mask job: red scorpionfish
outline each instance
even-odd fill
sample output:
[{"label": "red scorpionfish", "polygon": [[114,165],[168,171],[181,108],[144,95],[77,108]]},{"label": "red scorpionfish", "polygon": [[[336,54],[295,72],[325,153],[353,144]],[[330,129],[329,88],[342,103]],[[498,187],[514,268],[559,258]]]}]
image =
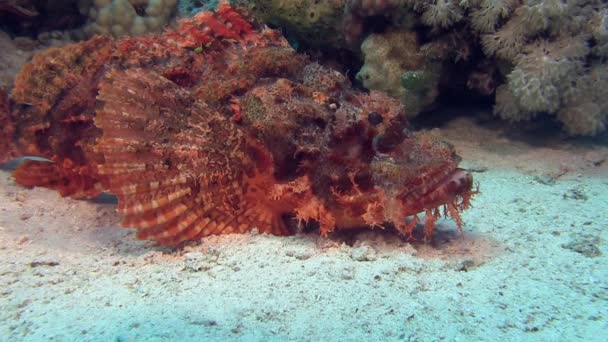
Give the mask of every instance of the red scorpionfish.
[{"label": "red scorpionfish", "polygon": [[49,161],[27,160],[13,174],[19,185],[46,187],[75,198],[91,198],[105,191],[117,195],[119,213],[125,217],[122,225],[138,229],[138,238],[173,246],[213,234],[244,233],[255,227],[261,232],[280,235],[293,233],[292,222],[317,224],[323,237],[334,230],[364,227],[391,227],[410,238],[422,212],[424,219],[424,237],[430,239],[439,216],[449,216],[462,228],[461,211],[467,208],[475,192],[471,173],[457,167],[460,160],[453,148],[430,133],[409,131],[403,104],[379,92],[364,93],[353,89],[345,76],[296,53],[279,33],[254,23],[241,11],[222,3],[216,11],[201,13],[160,34],[114,40],[100,36],[81,42],[40,52],[17,76],[11,97],[0,91],[0,161],[22,156],[40,156]]}]

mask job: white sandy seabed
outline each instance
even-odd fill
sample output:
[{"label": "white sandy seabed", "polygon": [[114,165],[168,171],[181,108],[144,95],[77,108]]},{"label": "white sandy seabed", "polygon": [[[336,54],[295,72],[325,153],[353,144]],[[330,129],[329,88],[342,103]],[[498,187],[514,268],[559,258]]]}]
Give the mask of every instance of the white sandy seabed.
[{"label": "white sandy seabed", "polygon": [[442,221],[432,244],[410,243],[382,230],[343,234],[325,240],[312,233],[283,238],[256,234],[211,237],[198,244],[174,251],[152,247],[150,243],[134,240],[133,231],[117,227],[120,219],[113,204],[63,199],[50,190],[22,188],[14,183],[8,170],[0,171],[0,341],[204,341],[215,340],[372,341],[607,341],[608,327],[608,144],[567,141],[525,141],[500,130],[483,128],[461,118],[439,130],[455,146],[481,186],[482,193],[474,199],[474,207],[464,214],[466,236],[460,238],[453,221]]}]

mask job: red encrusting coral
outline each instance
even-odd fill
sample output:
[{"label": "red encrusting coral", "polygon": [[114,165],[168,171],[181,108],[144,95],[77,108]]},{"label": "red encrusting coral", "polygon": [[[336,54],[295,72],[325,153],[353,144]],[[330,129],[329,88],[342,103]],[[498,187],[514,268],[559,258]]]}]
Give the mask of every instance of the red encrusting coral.
[{"label": "red encrusting coral", "polygon": [[292,217],[301,223],[317,221],[324,236],[336,229],[394,226],[400,233],[411,236],[420,212],[426,214],[425,238],[430,238],[441,210],[461,227],[460,212],[466,209],[473,194],[471,174],[458,168],[459,159],[452,148],[430,133],[410,133],[402,104],[380,93],[363,94],[351,88],[347,77],[297,54],[278,32],[252,25],[239,11],[223,3],[215,13],[203,13],[181,22],[176,30],[117,42],[99,37],[61,49],[51,49],[35,57],[18,78],[8,123],[15,130],[4,132],[1,138],[15,143],[21,153],[43,156],[52,162],[26,162],[14,173],[18,182],[27,186],[45,186],[75,197],[93,196],[104,190],[117,195],[125,226],[138,228],[138,238],[154,240],[164,245],[176,245],[208,235],[247,231],[256,226],[260,231],[280,235],[293,232],[285,218]]}]

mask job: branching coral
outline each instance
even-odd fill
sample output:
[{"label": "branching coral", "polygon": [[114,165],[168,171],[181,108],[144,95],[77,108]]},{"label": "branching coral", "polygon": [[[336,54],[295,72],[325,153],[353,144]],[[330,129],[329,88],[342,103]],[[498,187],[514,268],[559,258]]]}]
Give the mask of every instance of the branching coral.
[{"label": "branching coral", "polygon": [[458,5],[457,1],[449,0],[433,0],[424,5],[424,8],[422,18],[422,22],[427,25],[433,27],[446,28],[463,19],[463,11]]},{"label": "branching coral", "polygon": [[[596,68],[607,68],[605,61],[600,57],[602,48],[602,15],[606,10],[600,11],[591,4],[583,2],[563,3],[559,1],[527,1],[513,11],[513,16],[495,32],[481,36],[486,53],[511,62],[514,66],[506,75],[507,83],[506,87],[502,87],[496,98],[495,113],[506,119],[514,121],[528,120],[542,113],[556,114],[557,119],[563,123],[566,131],[574,135],[594,135],[606,129],[605,99],[595,96],[585,96],[585,103],[580,97],[575,100],[573,94],[581,92],[588,79],[595,79],[597,87],[603,88],[607,86],[606,79],[588,76]],[[593,68],[589,68],[587,63],[598,57]]]},{"label": "branching coral", "polygon": [[470,21],[471,19],[471,25],[477,32],[484,33],[493,32],[500,23],[511,15],[514,9],[520,4],[520,0],[482,0],[477,2],[476,6],[471,8]]},{"label": "branching coral", "polygon": [[509,88],[524,110],[530,112],[556,112],[560,107],[562,103],[561,97],[572,90],[569,88],[573,85],[569,81],[577,78],[584,70],[584,60],[589,50],[583,40],[567,40],[560,42],[550,42],[542,41],[526,48],[529,49],[520,55],[515,66],[508,76],[508,84]]},{"label": "branching coral", "polygon": [[[495,55],[504,59],[511,60],[524,50],[526,44],[534,39],[547,30],[557,33],[562,29],[567,36],[575,35],[582,29],[568,17],[576,14],[578,7],[574,5],[569,5],[561,4],[561,1],[550,1],[530,0],[521,5],[514,10],[512,16],[508,18],[505,25],[498,28],[496,32],[492,32],[482,36],[483,46],[487,55]],[[505,10],[501,13],[507,13],[511,6],[504,6]],[[499,25],[501,17],[497,17],[494,25]],[[479,33],[488,32],[488,30],[483,30]],[[473,27],[476,27],[474,20]]]},{"label": "branching coral", "polygon": [[606,61],[608,58],[608,8],[597,12],[593,17],[591,24],[591,30],[595,44],[592,50],[593,55],[598,58],[602,61]]},{"label": "branching coral", "polygon": [[574,135],[593,135],[606,130],[608,123],[608,86],[608,68],[603,64],[591,65],[588,72],[578,76],[564,98],[564,105],[556,114],[558,119],[563,122],[568,132]]},{"label": "branching coral", "polygon": [[278,32],[249,23],[242,13],[222,3],[214,13],[203,12],[180,22],[178,28],[155,35],[113,41],[102,36],[61,49],[53,49],[35,57],[19,77],[13,96],[15,102],[0,114],[19,134],[8,131],[0,139],[16,144],[19,152],[47,157],[51,162],[28,162],[15,173],[18,182],[27,186],[45,186],[72,196],[90,196],[104,189],[117,195],[124,226],[136,227],[139,238],[153,240],[168,246],[214,234],[246,232],[256,226],[260,231],[280,235],[291,233],[288,216],[303,223],[316,220],[323,236],[335,230],[366,226],[394,226],[399,233],[411,237],[421,212],[425,217],[425,239],[431,239],[436,220],[442,212],[462,227],[460,212],[468,208],[473,191],[471,174],[461,169],[453,148],[430,134],[408,132],[404,107],[396,100],[376,91],[366,95],[353,89],[345,76],[297,54]]}]

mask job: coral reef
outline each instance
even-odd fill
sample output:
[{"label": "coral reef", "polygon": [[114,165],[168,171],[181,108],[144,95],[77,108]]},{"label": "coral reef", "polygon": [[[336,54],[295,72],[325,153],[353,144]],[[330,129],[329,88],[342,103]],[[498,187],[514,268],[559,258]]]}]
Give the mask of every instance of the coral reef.
[{"label": "coral reef", "polygon": [[[326,21],[315,27],[339,41],[346,40],[355,51],[361,46],[365,65],[358,73],[365,88],[386,91],[403,100],[413,113],[426,107],[433,102],[437,92],[437,82],[454,78],[452,74],[468,73],[467,79],[461,83],[473,91],[486,96],[495,95],[495,114],[506,120],[515,121],[530,120],[540,115],[551,115],[562,123],[565,130],[572,135],[593,135],[606,130],[606,100],[597,89],[583,97],[575,94],[586,94],[592,84],[599,89],[606,88],[605,79],[596,71],[605,67],[608,54],[608,9],[603,1],[511,0],[469,0],[465,1],[443,0],[424,1],[414,0],[348,0],[330,2],[335,8],[328,12]],[[301,39],[307,39],[305,32],[311,31],[303,23],[302,10],[299,15],[283,15],[280,20],[266,16],[269,21],[296,31]],[[263,13],[276,13],[300,3],[296,1],[255,1],[262,3]],[[421,53],[426,60],[413,63],[407,58],[398,58],[398,49],[404,57]],[[425,83],[428,90],[425,94],[416,93],[407,87]],[[343,25],[343,35],[333,35],[325,28]],[[426,53],[437,47],[441,47],[438,59]],[[419,47],[412,43],[412,34],[418,35]],[[420,64],[433,67],[419,69]],[[345,7],[342,16],[338,7]]]},{"label": "coral reef", "polygon": [[116,37],[121,37],[125,35],[137,36],[152,32],[157,32],[166,26],[175,13],[178,0],[79,0],[79,7],[82,14],[88,16],[88,21],[83,30],[86,37],[90,37],[96,34],[109,35]]},{"label": "coral reef", "polygon": [[572,135],[592,135],[605,131],[608,117],[608,99],[600,93],[608,86],[606,75],[599,70],[608,68],[605,57],[602,53],[602,39],[606,39],[608,29],[605,24],[606,8],[601,11],[590,2],[573,2],[565,4],[549,1],[528,1],[512,10],[512,14],[504,24],[482,35],[483,48],[486,53],[507,61],[513,65],[506,73],[507,82],[497,91],[495,113],[503,118],[513,121],[529,120],[540,114],[552,114],[563,123],[565,130]]},{"label": "coral reef", "polygon": [[[495,113],[505,119],[513,121],[529,120],[541,114],[555,115],[570,135],[594,135],[605,130],[608,118],[606,99],[599,90],[608,87],[605,78],[598,74],[597,70],[607,68],[605,47],[608,34],[607,20],[608,10],[601,2],[585,1],[573,1],[569,2],[530,0],[525,1],[507,0],[452,1],[438,0],[430,2],[420,2],[402,1],[402,6],[411,6],[414,11],[422,14],[422,23],[438,30],[459,25],[467,25],[477,35],[486,58],[497,58],[497,63],[509,65],[504,72],[506,83],[500,86],[496,93]],[[479,74],[471,75],[470,84],[479,84]],[[486,76],[485,85],[491,78]],[[392,1],[391,6],[400,5]]]},{"label": "coral reef", "polygon": [[404,107],[396,100],[378,92],[362,93],[352,89],[347,77],[297,54],[278,32],[251,24],[241,13],[224,3],[214,12],[203,12],[179,22],[178,28],[155,35],[127,38],[117,41],[101,36],[62,48],[52,48],[36,56],[17,78],[10,106],[0,114],[8,128],[1,137],[11,148],[2,159],[20,154],[37,155],[52,161],[24,163],[15,173],[16,181],[27,186],[44,186],[59,190],[64,195],[89,198],[103,190],[117,195],[125,226],[136,227],[139,238],[153,240],[168,246],[214,234],[243,232],[257,226],[258,231],[281,235],[293,232],[289,216],[299,224],[317,223],[323,236],[335,230],[362,227],[393,227],[400,233],[411,237],[421,212],[425,218],[425,239],[431,239],[437,217],[452,217],[461,229],[460,211],[465,210],[475,192],[471,175],[457,166],[460,160],[453,148],[429,132],[409,132]]}]

